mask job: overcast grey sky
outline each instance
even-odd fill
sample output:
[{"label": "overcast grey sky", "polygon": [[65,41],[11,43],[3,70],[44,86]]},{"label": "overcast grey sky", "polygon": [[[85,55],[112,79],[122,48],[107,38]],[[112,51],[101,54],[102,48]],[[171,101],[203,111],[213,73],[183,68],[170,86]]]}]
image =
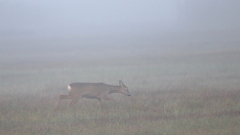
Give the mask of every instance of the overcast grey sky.
[{"label": "overcast grey sky", "polygon": [[100,1],[96,0],[78,0],[71,0],[67,1],[63,0],[43,0],[39,1],[25,0],[10,0],[6,1],[1,1],[1,10],[0,17],[1,21],[0,28],[1,31],[11,33],[18,32],[38,34],[43,33],[47,34],[57,32],[54,34],[61,33],[65,33],[69,34],[80,33],[98,32],[100,31],[104,32],[104,30],[109,31],[115,32],[114,29],[118,31],[125,27],[128,29],[132,27],[142,27],[145,25],[161,25],[165,27],[170,27],[175,24],[176,14],[176,4],[171,2],[165,1],[148,1],[135,0],[131,1],[123,0],[119,1],[105,0]]},{"label": "overcast grey sky", "polygon": [[78,34],[82,35],[93,34],[109,34],[125,32],[134,32],[138,33],[142,31],[144,32],[167,31],[190,30],[224,29],[234,29],[239,28],[240,20],[240,4],[239,0],[152,0],[148,1],[144,0],[83,0],[43,0],[39,1],[27,0],[0,0],[0,32],[2,36],[31,35],[55,35],[62,34],[71,35]]},{"label": "overcast grey sky", "polygon": [[239,46],[240,32],[240,0],[36,0],[0,0],[0,60],[6,60],[6,56],[14,59],[22,57],[23,61],[28,58],[41,57],[48,59],[55,57],[59,59],[66,58],[67,55],[80,58],[90,57],[130,55],[139,54],[154,53],[158,54],[169,50],[171,51],[202,50],[225,48],[225,46]]}]

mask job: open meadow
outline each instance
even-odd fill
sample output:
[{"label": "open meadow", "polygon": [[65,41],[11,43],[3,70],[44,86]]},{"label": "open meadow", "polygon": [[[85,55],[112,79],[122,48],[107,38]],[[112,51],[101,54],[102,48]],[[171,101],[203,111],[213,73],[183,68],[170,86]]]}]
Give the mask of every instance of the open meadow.
[{"label": "open meadow", "polygon": [[[118,58],[79,60],[70,60],[47,61],[19,63],[11,63],[3,62],[0,67],[0,135],[26,135],[31,134],[48,135],[76,135],[80,134],[89,135],[147,135],[177,135],[238,135],[240,132],[240,51],[231,51],[215,51],[203,52],[154,55],[131,56]],[[118,85],[118,80],[122,80],[128,88],[132,96],[128,97],[121,94],[113,94],[110,96],[117,100],[117,107],[110,101],[103,100],[101,111],[98,107],[97,100],[93,99],[83,99],[71,108],[66,107],[71,100],[60,100],[59,109],[54,111],[54,107],[60,94],[68,94],[67,85],[74,82],[102,82],[113,85]]]}]

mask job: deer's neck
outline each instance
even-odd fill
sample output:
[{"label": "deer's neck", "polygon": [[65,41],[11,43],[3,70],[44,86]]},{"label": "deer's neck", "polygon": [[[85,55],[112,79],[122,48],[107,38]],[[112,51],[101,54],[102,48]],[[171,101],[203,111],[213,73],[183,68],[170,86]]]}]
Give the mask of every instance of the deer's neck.
[{"label": "deer's neck", "polygon": [[114,93],[120,93],[120,90],[121,86],[115,86],[111,85],[110,88],[109,94]]}]

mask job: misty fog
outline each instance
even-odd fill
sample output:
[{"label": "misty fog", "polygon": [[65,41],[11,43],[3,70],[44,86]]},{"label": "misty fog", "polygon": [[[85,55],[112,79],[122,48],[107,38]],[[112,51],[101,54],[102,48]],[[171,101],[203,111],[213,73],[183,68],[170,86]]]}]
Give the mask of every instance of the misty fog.
[{"label": "misty fog", "polygon": [[50,1],[44,0],[40,1],[22,0],[0,0],[0,62],[21,61],[76,59],[101,58],[124,57],[142,55],[157,55],[163,53],[211,51],[232,50],[239,49],[240,37],[240,1],[236,0],[226,1],[228,0],[171,0],[149,1],[138,0],[126,1],[128,0],[114,1],[107,0],[99,1],[95,0],[91,1],[81,0],[58,1],[54,0]]}]

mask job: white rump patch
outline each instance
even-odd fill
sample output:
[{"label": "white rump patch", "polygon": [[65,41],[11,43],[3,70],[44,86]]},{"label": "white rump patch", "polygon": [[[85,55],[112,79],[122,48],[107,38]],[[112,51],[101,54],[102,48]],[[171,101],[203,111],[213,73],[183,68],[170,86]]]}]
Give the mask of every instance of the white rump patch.
[{"label": "white rump patch", "polygon": [[68,90],[71,91],[71,87],[72,86],[68,85]]}]

